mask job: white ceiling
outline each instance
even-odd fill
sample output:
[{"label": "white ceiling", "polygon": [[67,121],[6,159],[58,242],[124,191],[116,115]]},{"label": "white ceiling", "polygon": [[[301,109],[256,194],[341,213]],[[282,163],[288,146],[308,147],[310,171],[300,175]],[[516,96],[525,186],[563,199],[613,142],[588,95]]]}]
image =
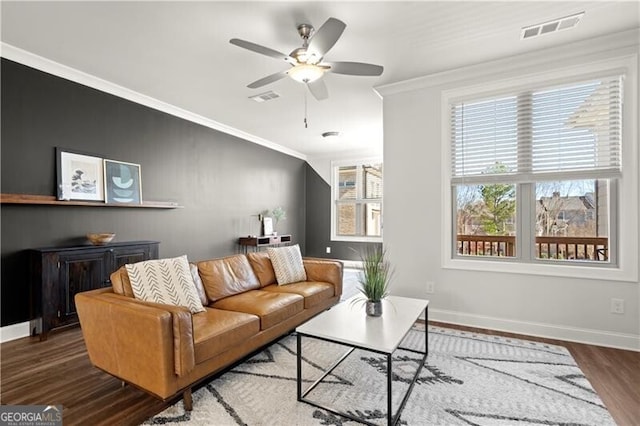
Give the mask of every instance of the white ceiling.
[{"label": "white ceiling", "polygon": [[[374,87],[446,70],[639,27],[640,23],[640,3],[636,1],[614,2],[605,1],[501,2],[470,1],[370,2],[67,2],[10,2],[2,0],[2,42],[124,87],[282,146],[308,157],[342,155],[355,152],[374,156],[382,151],[382,99],[373,91]],[[295,27],[301,23],[310,23],[317,28],[329,17],[335,17],[347,23],[346,31],[325,59],[331,61],[357,61],[383,65],[385,70],[381,77],[359,77],[325,74],[330,97],[323,102],[307,96],[308,128],[304,129],[305,86],[290,79],[284,79],[260,89],[248,89],[246,85],[262,77],[286,68],[281,62],[228,44],[230,38],[241,38],[287,53],[302,44]],[[580,24],[574,29],[521,41],[520,28],[582,11],[586,12]],[[277,92],[281,98],[257,104],[248,97],[269,90]],[[333,140],[323,139],[321,134],[326,131],[340,131],[342,136]]]}]

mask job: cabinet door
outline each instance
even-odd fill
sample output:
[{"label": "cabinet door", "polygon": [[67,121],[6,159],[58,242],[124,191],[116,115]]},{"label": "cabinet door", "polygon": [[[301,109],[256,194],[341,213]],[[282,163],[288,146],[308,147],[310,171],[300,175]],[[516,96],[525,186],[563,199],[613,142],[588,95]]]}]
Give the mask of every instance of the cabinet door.
[{"label": "cabinet door", "polygon": [[125,264],[130,264],[155,258],[157,257],[157,248],[155,256],[152,244],[142,244],[140,245],[114,248],[112,252],[113,258],[113,262],[112,270],[108,272],[110,274]]},{"label": "cabinet door", "polygon": [[108,253],[104,251],[99,251],[90,253],[76,253],[70,254],[62,253],[59,258],[60,272],[59,278],[60,288],[60,302],[57,314],[59,326],[70,322],[77,321],[77,317],[74,296],[79,292],[100,288],[106,285],[105,280],[110,258]]}]

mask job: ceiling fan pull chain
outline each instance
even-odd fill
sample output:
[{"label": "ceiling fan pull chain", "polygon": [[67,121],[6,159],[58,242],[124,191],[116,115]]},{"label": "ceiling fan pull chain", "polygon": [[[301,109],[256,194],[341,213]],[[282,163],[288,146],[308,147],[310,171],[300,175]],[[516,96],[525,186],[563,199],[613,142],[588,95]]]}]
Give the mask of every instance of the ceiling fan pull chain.
[{"label": "ceiling fan pull chain", "polygon": [[304,123],[305,129],[308,128],[307,113],[307,93],[305,89],[304,96]]}]

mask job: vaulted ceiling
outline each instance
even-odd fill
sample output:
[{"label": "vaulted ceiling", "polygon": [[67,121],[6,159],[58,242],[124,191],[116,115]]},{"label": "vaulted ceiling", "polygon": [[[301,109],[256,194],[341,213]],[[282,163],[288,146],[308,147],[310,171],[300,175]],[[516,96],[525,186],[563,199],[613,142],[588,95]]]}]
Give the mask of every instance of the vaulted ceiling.
[{"label": "vaulted ceiling", "polygon": [[[2,32],[3,52],[17,48],[110,82],[278,145],[303,157],[344,155],[350,153],[379,154],[382,149],[382,100],[373,87],[491,60],[520,54],[634,28],[640,27],[640,10],[638,1],[572,1],[488,2],[482,1],[360,2],[80,2],[16,2],[2,1]],[[246,84],[286,68],[283,62],[229,44],[231,38],[245,39],[288,54],[302,44],[295,28],[303,22],[319,28],[330,16],[345,21],[347,26],[342,36],[324,58],[331,61],[357,61],[384,65],[384,73],[379,77],[358,77],[334,74],[324,74],[330,97],[322,102],[314,99],[302,84],[286,78],[259,89],[248,89]],[[586,12],[576,28],[525,40],[520,39],[521,28],[579,12]],[[277,92],[279,98],[259,103],[248,97],[269,91]],[[323,138],[321,134],[328,131],[340,131],[338,138]],[[304,126],[305,113],[309,127]]]}]

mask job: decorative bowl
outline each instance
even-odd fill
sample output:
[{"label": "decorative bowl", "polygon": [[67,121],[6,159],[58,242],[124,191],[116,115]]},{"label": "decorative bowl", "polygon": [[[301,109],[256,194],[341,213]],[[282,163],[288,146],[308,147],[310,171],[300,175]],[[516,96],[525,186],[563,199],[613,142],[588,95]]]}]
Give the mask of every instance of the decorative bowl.
[{"label": "decorative bowl", "polygon": [[86,236],[89,241],[94,245],[101,245],[106,244],[112,241],[115,236],[115,233],[88,233]]}]

